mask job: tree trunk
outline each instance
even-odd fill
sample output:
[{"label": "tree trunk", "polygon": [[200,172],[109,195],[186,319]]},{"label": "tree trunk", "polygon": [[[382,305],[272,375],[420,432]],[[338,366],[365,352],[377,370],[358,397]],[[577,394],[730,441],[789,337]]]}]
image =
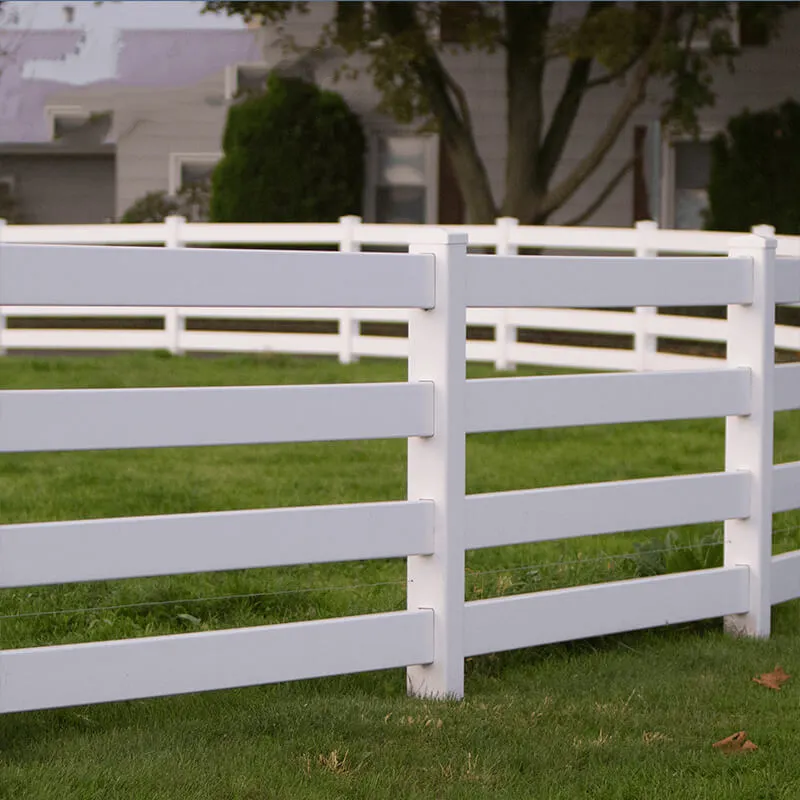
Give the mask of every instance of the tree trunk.
[{"label": "tree trunk", "polygon": [[544,115],[542,95],[545,69],[545,40],[553,3],[505,2],[503,8],[505,18],[507,126],[506,192],[501,211],[505,215],[515,215],[533,201],[532,193],[538,181],[538,166]]}]

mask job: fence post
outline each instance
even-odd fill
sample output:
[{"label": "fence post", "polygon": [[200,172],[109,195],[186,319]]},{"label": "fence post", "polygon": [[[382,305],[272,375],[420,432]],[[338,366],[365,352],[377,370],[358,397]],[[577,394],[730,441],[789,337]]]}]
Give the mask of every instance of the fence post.
[{"label": "fence post", "polygon": [[[167,342],[167,349],[174,355],[181,354],[182,350],[180,346],[183,321],[178,308],[168,308],[165,314],[165,334]],[[187,221],[183,216],[169,216],[164,219],[165,233],[165,248],[179,248],[184,246],[181,234],[182,225]]]},{"label": "fence post", "polygon": [[[496,354],[495,366],[497,370],[514,370],[516,366],[511,356],[511,346],[517,342],[517,327],[510,322],[512,309],[503,308],[498,310],[498,321],[495,326]],[[511,217],[503,217],[496,220],[498,231],[498,243],[496,247],[496,255],[500,256],[517,255],[518,251],[517,246],[510,243],[511,236],[514,228],[519,225],[519,220]]]},{"label": "fence post", "polygon": [[753,262],[753,302],[746,305],[728,306],[727,366],[733,368],[748,367],[751,377],[751,406],[749,415],[727,417],[726,422],[726,471],[746,470],[751,476],[750,517],[725,521],[724,562],[726,567],[745,565],[749,568],[749,612],[725,617],[725,629],[732,634],[765,637],[769,635],[771,614],[770,573],[772,554],[772,509],[775,354],[774,349],[775,292],[775,239],[746,235],[731,239],[730,257],[750,257]]},{"label": "fence post", "polygon": [[[360,323],[355,309],[340,309],[338,325],[339,329],[339,361],[343,364],[348,364],[358,360],[358,357],[353,354],[354,339],[360,334]],[[356,230],[362,221],[360,216],[350,216],[340,217],[341,235],[339,248],[340,252],[360,252],[360,244],[356,238]]]},{"label": "fence post", "polygon": [[774,238],[776,233],[775,227],[771,225],[765,224],[758,225],[752,226],[751,230],[752,234],[760,236],[766,238]]},{"label": "fence post", "polygon": [[[634,337],[634,348],[636,367],[636,371],[647,371],[653,367],[653,358],[657,352],[657,336],[650,332],[652,328],[651,323],[658,312],[657,307],[637,307],[635,311],[636,323]],[[637,242],[635,254],[637,258],[655,257],[659,254],[654,241],[653,233],[658,230],[658,222],[648,220],[636,222]]]},{"label": "fence post", "polygon": [[408,377],[410,382],[431,381],[434,391],[434,436],[408,439],[408,499],[427,499],[434,504],[434,545],[432,554],[408,557],[408,609],[428,608],[434,611],[434,660],[431,664],[411,666],[407,671],[408,694],[423,697],[463,697],[464,685],[463,625],[465,598],[465,561],[464,538],[465,510],[465,437],[466,334],[465,282],[467,235],[434,230],[427,232],[430,244],[412,244],[410,252],[432,254],[435,259],[435,307],[429,310],[411,310],[409,317],[409,344]]},{"label": "fence post", "polygon": [[[7,350],[5,346],[5,333],[7,329],[6,316],[2,309],[3,299],[2,294],[0,294],[0,356],[7,355]],[[2,247],[2,243],[4,239],[5,227],[8,222],[4,219],[0,219],[0,247]],[[2,288],[1,283],[0,288]]]}]

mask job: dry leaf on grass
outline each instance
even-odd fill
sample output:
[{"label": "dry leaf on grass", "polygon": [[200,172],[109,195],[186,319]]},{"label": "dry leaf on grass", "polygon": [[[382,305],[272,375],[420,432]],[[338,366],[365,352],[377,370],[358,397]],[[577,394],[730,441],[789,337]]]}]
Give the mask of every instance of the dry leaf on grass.
[{"label": "dry leaf on grass", "polygon": [[780,666],[776,666],[773,672],[769,673],[765,673],[752,679],[755,682],[761,685],[774,690],[779,691],[782,685],[789,680],[790,676]]},{"label": "dry leaf on grass", "polygon": [[747,735],[745,731],[740,731],[713,744],[712,747],[726,754],[731,754],[743,752],[754,751],[758,749],[756,745],[751,741],[747,739]]}]

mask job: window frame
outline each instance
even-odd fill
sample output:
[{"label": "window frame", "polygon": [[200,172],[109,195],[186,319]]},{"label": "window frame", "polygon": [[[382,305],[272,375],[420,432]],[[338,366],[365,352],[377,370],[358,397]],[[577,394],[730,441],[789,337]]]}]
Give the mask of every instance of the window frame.
[{"label": "window frame", "polygon": [[723,131],[723,127],[716,125],[701,125],[699,135],[695,137],[689,134],[673,133],[663,139],[661,147],[661,168],[660,213],[659,224],[661,228],[673,229],[676,221],[676,191],[677,163],[675,145],[688,142],[709,143],[719,133]]},{"label": "window frame", "polygon": [[240,69],[244,68],[263,69],[267,75],[272,67],[266,61],[256,61],[254,62],[238,62],[229,65],[225,68],[224,77],[224,100],[229,101],[235,100],[239,92],[239,79]]},{"label": "window frame", "polygon": [[425,219],[423,224],[438,224],[439,136],[435,134],[417,134],[405,131],[380,131],[372,134],[369,138],[367,169],[366,194],[364,201],[365,218],[371,222],[377,222],[377,191],[382,186],[400,186],[404,184],[384,184],[379,181],[380,169],[380,140],[396,138],[418,139],[424,141],[424,156],[425,160],[424,177],[425,199]]},{"label": "window frame", "polygon": [[168,186],[168,194],[175,197],[182,188],[182,178],[181,174],[183,165],[187,163],[208,164],[216,165],[224,155],[220,152],[190,153],[176,153],[170,152],[169,157]]},{"label": "window frame", "polygon": [[46,105],[44,111],[48,137],[50,141],[56,141],[56,123],[59,118],[64,118],[74,120],[79,120],[85,123],[89,121],[91,117],[91,112],[81,106],[75,105]]}]

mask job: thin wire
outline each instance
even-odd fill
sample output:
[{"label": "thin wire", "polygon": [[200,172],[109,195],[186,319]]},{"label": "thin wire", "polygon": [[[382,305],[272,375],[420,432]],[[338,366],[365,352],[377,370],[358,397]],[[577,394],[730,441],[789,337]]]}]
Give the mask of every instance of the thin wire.
[{"label": "thin wire", "polygon": [[716,547],[721,545],[722,541],[717,542],[702,543],[652,550],[648,549],[632,553],[600,556],[593,558],[582,558],[573,560],[541,563],[503,569],[498,569],[483,571],[469,571],[470,576],[474,577],[488,575],[546,568],[549,567],[568,566],[626,559],[633,559],[653,554],[659,554],[685,550]]},{"label": "thin wire", "polygon": [[37,612],[26,612],[0,616],[0,620],[87,613],[137,608],[207,602],[216,602],[235,599],[249,599],[270,596],[319,592],[351,590],[386,586],[403,585],[414,581],[408,580],[401,581],[391,581],[368,584],[359,584],[344,586],[312,587],[300,589],[206,597],[159,601],[150,601],[135,603],[75,609],[54,610]]},{"label": "thin wire", "polygon": [[[135,603],[74,609],[55,610],[5,615],[0,615],[0,620],[6,620],[108,611],[198,603],[219,602],[227,600],[246,599],[296,594],[337,591],[349,591],[358,589],[405,585],[414,581],[409,579],[365,584],[355,584],[343,586],[311,587],[276,591],[159,601],[150,601]],[[479,571],[468,570],[468,577],[473,578],[490,575],[542,569],[640,558],[646,556],[689,550],[706,549],[722,545],[722,540],[715,542],[698,543],[658,549],[647,549],[637,552],[560,561],[538,563],[509,568]],[[773,534],[798,530],[800,525],[773,530]],[[714,535],[722,534],[718,528]]]},{"label": "thin wire", "polygon": [[773,529],[773,534],[780,533],[786,533],[798,530],[800,526],[791,526],[789,527],[781,528],[777,529]]}]

